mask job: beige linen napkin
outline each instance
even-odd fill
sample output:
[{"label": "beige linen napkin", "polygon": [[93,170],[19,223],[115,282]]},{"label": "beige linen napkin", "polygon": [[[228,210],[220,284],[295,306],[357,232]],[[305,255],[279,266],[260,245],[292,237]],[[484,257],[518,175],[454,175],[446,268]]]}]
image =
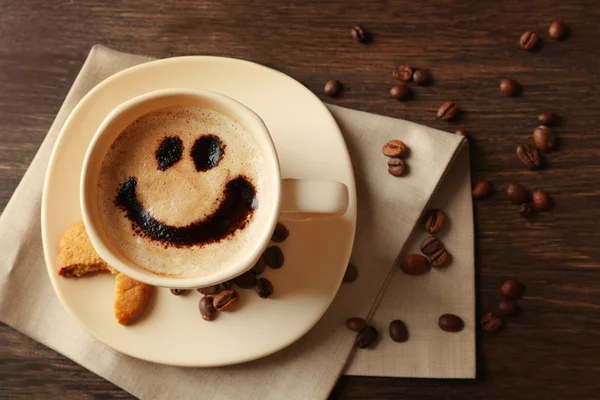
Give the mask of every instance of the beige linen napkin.
[{"label": "beige linen napkin", "polygon": [[[148,363],[122,355],[90,337],[67,314],[52,290],[44,264],[40,232],[40,207],[42,184],[51,149],[66,118],[78,101],[93,87],[108,76],[130,66],[145,62],[148,58],[116,52],[97,45],[92,50],[77,78],[40,149],[0,219],[0,320],[75,361],[140,398],[151,399],[203,398],[208,399],[325,399],[341,373],[353,347],[354,335],[343,326],[348,315],[367,316],[376,304],[382,289],[391,276],[392,266],[433,193],[464,142],[459,137],[408,122],[330,106],[330,110],[340,126],[350,151],[355,170],[359,198],[358,225],[352,261],[359,266],[360,276],[354,283],[343,285],[330,308],[320,322],[303,338],[291,346],[269,357],[237,366],[206,369],[179,368]],[[385,160],[380,152],[381,144],[392,138],[402,139],[411,148],[409,175],[400,179],[389,176],[385,170]],[[466,329],[451,340],[474,343],[472,304],[464,307]],[[385,340],[387,327],[382,320],[379,328]],[[435,322],[423,328],[431,333]],[[475,357],[471,348],[469,353],[460,357]],[[445,301],[442,295],[431,301]],[[441,341],[450,336],[440,336]]]}]

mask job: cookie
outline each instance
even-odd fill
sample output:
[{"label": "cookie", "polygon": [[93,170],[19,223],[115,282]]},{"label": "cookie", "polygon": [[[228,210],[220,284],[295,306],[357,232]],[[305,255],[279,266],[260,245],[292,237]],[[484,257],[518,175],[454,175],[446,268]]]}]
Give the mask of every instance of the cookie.
[{"label": "cookie", "polygon": [[136,321],[143,313],[149,301],[153,291],[153,287],[144,283],[139,282],[120,273],[116,277],[116,293],[114,305],[114,312],[118,323],[122,325],[128,325]]},{"label": "cookie", "polygon": [[56,264],[56,268],[59,276],[72,277],[78,277],[92,272],[103,271],[109,271],[114,274],[119,273],[111,267],[99,257],[92,245],[84,226],[83,221],[78,221],[67,229],[63,234],[59,242]]}]

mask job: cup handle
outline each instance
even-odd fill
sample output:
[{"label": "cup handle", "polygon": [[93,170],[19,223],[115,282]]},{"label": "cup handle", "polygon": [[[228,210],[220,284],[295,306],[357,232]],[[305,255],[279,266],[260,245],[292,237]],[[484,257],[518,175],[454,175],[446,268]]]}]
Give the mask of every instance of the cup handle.
[{"label": "cup handle", "polygon": [[305,180],[301,179],[284,179],[282,182],[282,194],[281,211],[283,219],[303,219],[315,217],[332,216],[338,216],[344,214],[348,208],[349,200],[348,188],[345,184],[333,181]]}]

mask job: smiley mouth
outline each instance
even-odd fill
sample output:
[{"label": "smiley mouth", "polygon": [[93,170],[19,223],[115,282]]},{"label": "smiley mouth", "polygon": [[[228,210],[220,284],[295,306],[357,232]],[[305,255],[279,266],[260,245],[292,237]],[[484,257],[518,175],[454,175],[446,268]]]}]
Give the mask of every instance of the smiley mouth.
[{"label": "smiley mouth", "polygon": [[246,226],[258,205],[255,187],[245,176],[239,176],[227,182],[224,189],[222,199],[217,209],[211,214],[204,218],[195,221],[185,226],[173,226],[162,222],[155,218],[146,210],[137,197],[137,179],[133,177],[128,177],[120,187],[115,202],[117,207],[124,211],[134,230],[137,234],[162,243],[166,246],[173,246],[177,247],[203,245],[220,241],[232,235]]}]

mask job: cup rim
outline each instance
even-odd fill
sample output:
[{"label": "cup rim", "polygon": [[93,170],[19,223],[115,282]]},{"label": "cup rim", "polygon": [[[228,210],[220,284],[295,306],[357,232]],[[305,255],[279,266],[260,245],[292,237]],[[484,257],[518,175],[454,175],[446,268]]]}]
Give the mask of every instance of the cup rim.
[{"label": "cup rim", "polygon": [[[234,278],[251,269],[268,245],[279,216],[281,199],[281,180],[279,160],[272,138],[263,120],[252,110],[237,100],[217,92],[199,89],[173,88],[149,92],[132,98],[114,108],[103,121],[95,133],[86,151],[80,181],[80,203],[83,221],[90,240],[98,255],[113,268],[134,279],[154,286],[171,288],[186,289],[211,286]],[[206,276],[180,277],[161,275],[150,272],[112,249],[113,245],[107,245],[108,236],[99,225],[98,211],[97,196],[91,196],[90,185],[97,186],[99,166],[104,158],[105,154],[100,157],[92,157],[107,135],[115,136],[110,140],[111,145],[121,132],[110,129],[113,123],[146,103],[152,103],[166,98],[180,96],[196,98],[220,106],[235,115],[235,119],[254,135],[260,135],[264,138],[262,149],[273,186],[274,207],[267,211],[264,228],[259,230],[259,236],[251,239],[256,243],[246,255],[236,260],[220,271]]]}]

